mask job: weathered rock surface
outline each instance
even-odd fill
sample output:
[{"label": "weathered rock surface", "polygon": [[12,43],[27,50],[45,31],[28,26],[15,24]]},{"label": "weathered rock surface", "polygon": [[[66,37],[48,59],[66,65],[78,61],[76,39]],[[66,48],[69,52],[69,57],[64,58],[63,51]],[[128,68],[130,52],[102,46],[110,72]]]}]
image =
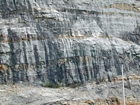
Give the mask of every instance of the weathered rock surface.
[{"label": "weathered rock surface", "polygon": [[121,62],[124,66],[124,72],[126,79],[129,79],[129,76],[139,79],[140,71],[140,6],[138,1],[130,0],[70,0],[0,0],[0,84],[4,83],[8,83],[22,81],[28,81],[29,83],[46,84],[56,84],[64,86],[71,86],[75,84],[80,84],[90,80],[96,81],[96,83],[118,81],[117,79],[121,73]]},{"label": "weathered rock surface", "polygon": [[[73,88],[59,88],[55,89],[40,87],[29,86],[21,84],[15,85],[6,85],[0,86],[0,105],[123,105],[122,94],[122,88],[120,88],[122,84],[120,82],[114,83],[113,82],[111,83],[95,85],[97,84],[92,82],[87,84],[86,84],[81,87]],[[133,84],[132,90],[126,88],[126,105],[139,105],[140,103],[140,95],[139,97],[140,91],[139,92],[140,85],[133,81]],[[126,87],[127,86],[127,82],[125,82]],[[134,82],[135,83],[137,84],[134,85]]]}]

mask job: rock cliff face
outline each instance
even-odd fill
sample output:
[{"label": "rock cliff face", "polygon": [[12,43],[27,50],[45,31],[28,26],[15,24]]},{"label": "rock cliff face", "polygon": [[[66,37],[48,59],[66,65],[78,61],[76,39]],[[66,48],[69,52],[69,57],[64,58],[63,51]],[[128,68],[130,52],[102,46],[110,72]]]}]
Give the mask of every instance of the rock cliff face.
[{"label": "rock cliff face", "polygon": [[0,0],[0,84],[9,82],[28,81],[31,83],[39,83],[41,82],[47,84],[49,83],[54,84],[61,84],[65,86],[70,86],[74,84],[84,83],[85,81],[92,80],[98,83],[105,82],[119,81],[119,75],[121,75],[121,66],[123,62],[124,72],[126,79],[134,78],[139,80],[140,70],[140,6],[138,1],[130,0]]}]

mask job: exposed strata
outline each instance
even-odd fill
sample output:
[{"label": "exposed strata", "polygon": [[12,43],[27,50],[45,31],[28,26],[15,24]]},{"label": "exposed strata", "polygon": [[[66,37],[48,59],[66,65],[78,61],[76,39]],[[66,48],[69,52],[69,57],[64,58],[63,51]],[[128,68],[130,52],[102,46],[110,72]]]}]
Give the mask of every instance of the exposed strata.
[{"label": "exposed strata", "polygon": [[[121,67],[123,62],[124,72],[126,103],[127,105],[131,105],[133,104],[138,105],[140,101],[140,58],[140,14],[139,5],[140,3],[133,0],[0,0],[0,84],[13,84],[23,82],[14,87],[0,85],[0,103],[5,104],[25,105],[46,104],[62,105],[71,104],[69,105],[80,104],[84,105],[91,104],[98,105],[104,104],[108,105],[117,104],[122,104],[122,86]],[[46,86],[61,86],[78,87],[74,89],[65,88],[55,89],[48,89],[33,87],[19,86],[27,83],[28,84],[34,84]],[[93,81],[88,85],[83,85],[80,87],[77,86],[88,82],[86,81]]]},{"label": "exposed strata", "polygon": [[[66,88],[66,87],[54,89],[44,87],[26,86],[22,84],[10,85],[6,85],[0,86],[0,103],[4,104],[5,105],[13,104],[16,105],[40,105],[102,105],[123,105],[122,90],[121,86],[122,84],[118,82],[114,83],[108,83],[106,84],[102,83],[98,85],[95,84],[95,82],[90,82],[92,83],[84,84],[83,86],[75,88]],[[140,93],[137,86],[138,86],[136,82],[132,80],[133,87],[131,87],[131,91],[128,87],[129,87],[128,81],[126,82],[125,83],[126,105],[139,105],[140,103],[140,99],[139,95]]]},{"label": "exposed strata", "polygon": [[115,3],[117,4],[112,4],[108,6],[105,7],[108,8],[115,8],[129,11],[140,12],[140,6],[134,5],[136,4],[132,4],[120,3]]},{"label": "exposed strata", "polygon": [[10,0],[6,1],[2,0],[0,2],[0,18],[0,78],[0,83],[14,82],[23,81],[28,81],[31,83],[37,83],[41,81],[41,84],[51,83],[54,84],[62,84],[65,86],[77,83],[83,83],[89,80],[97,81],[95,82],[100,83],[103,81],[110,82],[115,78],[121,74],[121,63],[124,62],[124,72],[126,76],[135,75],[139,76],[140,46],[139,47],[140,41],[140,20],[139,5],[132,0],[123,1],[123,0],[118,1],[116,0],[112,1],[104,0],[84,0],[74,0],[70,1],[62,0],[47,0],[49,1],[41,0],[43,1],[29,0],[24,1],[22,0]]}]

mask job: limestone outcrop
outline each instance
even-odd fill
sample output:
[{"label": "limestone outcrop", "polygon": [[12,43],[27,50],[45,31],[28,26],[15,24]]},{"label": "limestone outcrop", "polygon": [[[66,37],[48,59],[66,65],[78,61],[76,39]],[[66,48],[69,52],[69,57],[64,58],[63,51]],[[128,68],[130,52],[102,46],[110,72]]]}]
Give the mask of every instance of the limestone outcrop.
[{"label": "limestone outcrop", "polygon": [[74,84],[81,84],[87,81],[92,80],[97,82],[95,83],[107,82],[111,82],[117,80],[121,74],[121,66],[123,62],[125,78],[126,76],[127,80],[129,76],[139,79],[140,71],[140,6],[138,1],[130,0],[0,0],[0,84],[7,83],[23,81],[28,81],[29,83],[50,84],[55,84],[65,86],[70,86]]}]

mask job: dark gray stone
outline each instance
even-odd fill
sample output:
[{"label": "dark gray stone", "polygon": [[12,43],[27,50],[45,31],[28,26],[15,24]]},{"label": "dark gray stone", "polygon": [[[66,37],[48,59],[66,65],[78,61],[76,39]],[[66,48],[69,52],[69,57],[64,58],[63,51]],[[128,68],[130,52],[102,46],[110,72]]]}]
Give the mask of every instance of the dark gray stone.
[{"label": "dark gray stone", "polygon": [[[125,0],[114,0],[112,1],[104,0],[59,0],[5,0],[0,0],[0,66],[0,83],[6,83],[11,80],[14,82],[23,81],[28,81],[31,83],[37,83],[41,81],[45,84],[47,83],[68,85],[75,84],[83,83],[89,80],[93,80],[99,83],[104,81],[109,82],[113,81],[113,79],[121,74],[121,64],[123,61],[124,67],[124,75],[130,75],[135,74],[139,75],[140,65],[139,66],[140,56],[140,16],[140,12],[138,7],[134,7],[138,10],[131,9],[132,7],[136,3],[132,0],[123,1]],[[124,4],[124,8],[120,6],[120,10],[116,7],[120,4]],[[107,8],[106,7],[113,4],[117,6]],[[126,4],[130,9],[125,9]]]}]

